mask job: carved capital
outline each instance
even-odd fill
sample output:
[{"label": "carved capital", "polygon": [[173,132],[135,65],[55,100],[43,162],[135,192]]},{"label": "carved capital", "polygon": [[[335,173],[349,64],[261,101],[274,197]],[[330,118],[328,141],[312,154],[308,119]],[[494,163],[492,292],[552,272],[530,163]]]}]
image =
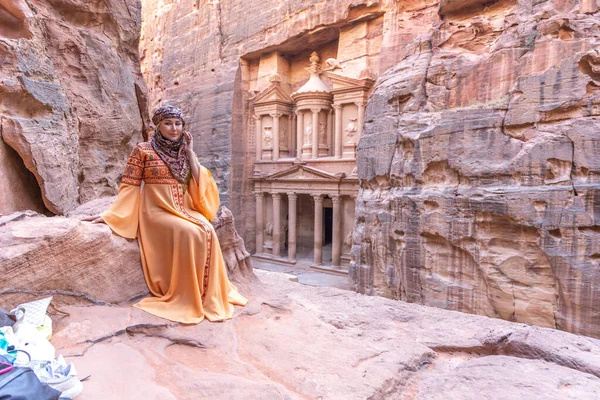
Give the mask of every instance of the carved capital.
[{"label": "carved capital", "polygon": [[264,192],[261,192],[258,191],[254,192],[254,194],[257,200],[262,200],[264,195]]},{"label": "carved capital", "polygon": [[274,201],[275,200],[280,200],[281,198],[281,193],[272,192],[270,193]]},{"label": "carved capital", "polygon": [[297,199],[297,194],[293,192],[288,192],[286,193],[289,201],[290,200],[296,201]]},{"label": "carved capital", "polygon": [[322,204],[323,202],[323,195],[321,194],[312,194],[310,195],[314,198],[315,204]]},{"label": "carved capital", "polygon": [[252,116],[254,117],[253,118],[256,120],[260,120],[262,116],[263,115],[256,114]]},{"label": "carved capital", "polygon": [[297,117],[300,117],[302,113],[302,110],[297,110],[294,112]]},{"label": "carved capital", "polygon": [[341,110],[342,105],[340,104],[332,104],[332,108],[337,112],[337,111]]},{"label": "carved capital", "polygon": [[367,104],[363,101],[358,101],[354,103],[356,104],[354,105],[356,105],[360,108],[361,107],[363,107]]},{"label": "carved capital", "polygon": [[316,114],[320,112],[321,110],[321,108],[312,108],[310,109],[313,114]]},{"label": "carved capital", "polygon": [[274,118],[278,119],[284,114],[278,113],[270,113],[269,115]]},{"label": "carved capital", "polygon": [[342,199],[341,200],[341,195],[331,195],[332,203],[335,204],[340,204]]}]

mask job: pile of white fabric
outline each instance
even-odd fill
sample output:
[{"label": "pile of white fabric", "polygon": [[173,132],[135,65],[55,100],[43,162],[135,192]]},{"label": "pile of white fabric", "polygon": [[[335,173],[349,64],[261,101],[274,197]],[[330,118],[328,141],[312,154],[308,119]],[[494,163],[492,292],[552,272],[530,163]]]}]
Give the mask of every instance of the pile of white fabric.
[{"label": "pile of white fabric", "polygon": [[14,323],[0,327],[0,355],[11,362],[14,366],[31,368],[40,381],[61,392],[61,398],[74,399],[83,392],[83,385],[79,379],[74,365],[66,362],[62,355],[56,356],[55,348],[49,341],[52,335],[52,320],[47,314],[47,310],[53,297],[49,297],[28,303],[22,303],[6,314],[13,319]]}]

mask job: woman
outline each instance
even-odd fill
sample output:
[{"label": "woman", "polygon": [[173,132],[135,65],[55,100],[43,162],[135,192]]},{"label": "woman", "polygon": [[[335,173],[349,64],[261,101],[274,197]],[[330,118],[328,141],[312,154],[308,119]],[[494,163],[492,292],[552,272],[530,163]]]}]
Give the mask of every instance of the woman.
[{"label": "woman", "polygon": [[152,119],[156,129],[151,141],[138,144],[132,151],[125,169],[117,198],[108,210],[101,215],[84,219],[95,223],[104,222],[117,234],[126,238],[138,238],[144,275],[150,291],[155,297],[145,298],[134,306],[160,317],[184,323],[199,323],[205,318],[213,322],[231,318],[234,305],[244,305],[248,302],[229,281],[217,236],[211,224],[219,207],[219,196],[216,184],[209,170],[200,164],[193,150],[193,137],[183,130],[185,123],[180,109],[170,106],[162,106],[156,111]]}]

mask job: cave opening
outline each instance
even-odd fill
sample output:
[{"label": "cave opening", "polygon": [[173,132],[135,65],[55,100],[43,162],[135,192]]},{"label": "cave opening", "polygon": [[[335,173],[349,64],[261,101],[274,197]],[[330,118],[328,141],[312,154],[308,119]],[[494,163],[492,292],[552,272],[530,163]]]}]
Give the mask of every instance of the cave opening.
[{"label": "cave opening", "polygon": [[40,187],[34,174],[26,168],[23,160],[17,152],[3,141],[0,135],[0,187],[11,188],[0,193],[0,214],[8,214],[13,212],[31,210],[49,216],[55,215],[46,208],[44,204]]}]

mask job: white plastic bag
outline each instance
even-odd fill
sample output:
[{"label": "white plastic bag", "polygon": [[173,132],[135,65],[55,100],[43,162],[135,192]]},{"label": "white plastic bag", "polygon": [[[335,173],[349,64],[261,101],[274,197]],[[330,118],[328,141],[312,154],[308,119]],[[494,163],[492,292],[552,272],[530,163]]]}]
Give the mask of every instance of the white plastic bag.
[{"label": "white plastic bag", "polygon": [[46,338],[44,334],[37,329],[37,327],[31,324],[23,322],[19,324],[18,329],[15,329],[15,335],[19,342],[19,344],[14,346],[19,350],[23,350],[27,352],[33,361],[50,361],[54,359],[56,351],[53,345]]}]

